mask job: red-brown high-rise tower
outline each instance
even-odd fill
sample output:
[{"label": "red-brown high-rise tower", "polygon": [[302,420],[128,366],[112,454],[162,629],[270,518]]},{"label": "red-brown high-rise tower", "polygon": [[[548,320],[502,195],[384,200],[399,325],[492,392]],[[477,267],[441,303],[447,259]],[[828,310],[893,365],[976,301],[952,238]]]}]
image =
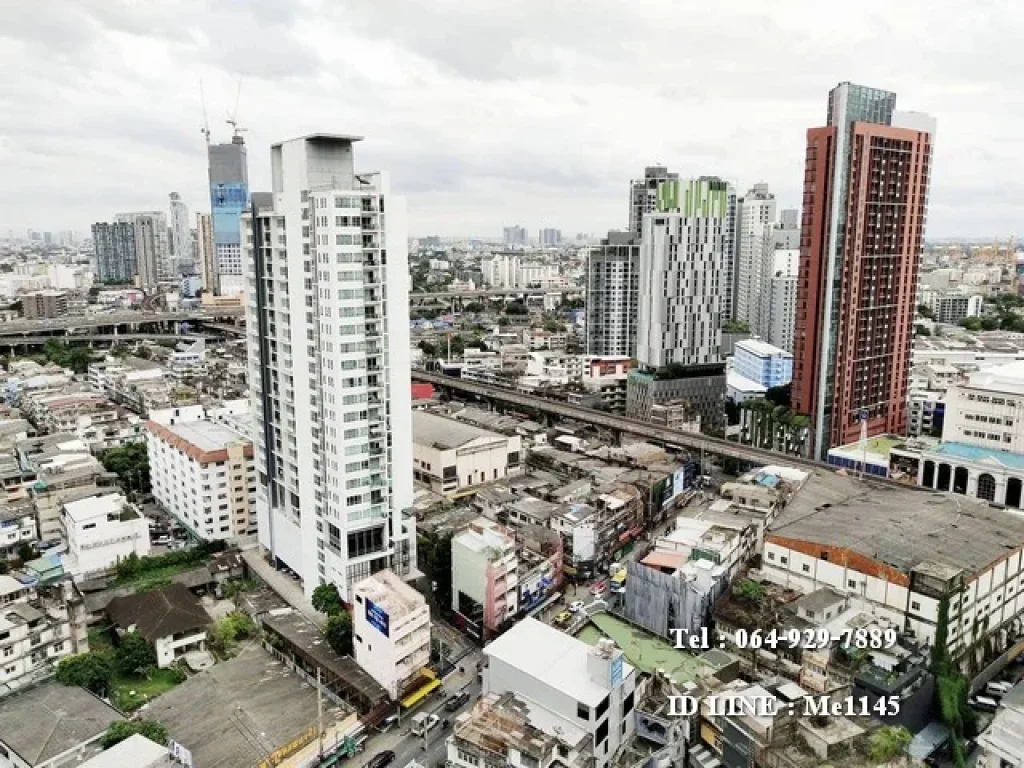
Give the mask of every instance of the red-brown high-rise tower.
[{"label": "red-brown high-rise tower", "polygon": [[907,387],[920,256],[926,218],[934,121],[922,113],[894,113],[896,94],[843,82],[830,92],[827,126],[808,130],[794,348],[793,409],[812,418],[812,455],[824,459],[829,448],[857,441],[866,419],[868,435],[905,432]]}]

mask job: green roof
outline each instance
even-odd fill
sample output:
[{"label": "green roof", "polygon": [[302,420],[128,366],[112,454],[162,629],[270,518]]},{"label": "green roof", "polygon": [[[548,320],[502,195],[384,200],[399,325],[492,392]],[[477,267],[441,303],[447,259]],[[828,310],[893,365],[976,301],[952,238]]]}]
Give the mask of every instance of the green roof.
[{"label": "green roof", "polygon": [[666,640],[633,626],[609,613],[600,613],[591,617],[591,623],[584,627],[576,637],[590,645],[595,645],[603,636],[613,640],[623,652],[628,662],[645,673],[650,674],[659,669],[663,671],[676,682],[696,681],[699,677],[713,675],[715,670],[693,654],[676,648]]}]

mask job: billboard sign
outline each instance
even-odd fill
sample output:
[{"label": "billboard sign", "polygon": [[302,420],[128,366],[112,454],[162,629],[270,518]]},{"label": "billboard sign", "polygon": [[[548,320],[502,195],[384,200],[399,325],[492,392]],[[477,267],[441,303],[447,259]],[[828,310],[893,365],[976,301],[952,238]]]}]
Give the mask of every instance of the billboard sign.
[{"label": "billboard sign", "polygon": [[389,637],[389,615],[385,610],[367,598],[365,601],[365,616],[368,623],[374,627],[386,637]]},{"label": "billboard sign", "polygon": [[609,683],[610,687],[614,688],[621,684],[623,676],[623,655],[620,651],[611,661],[610,668]]}]

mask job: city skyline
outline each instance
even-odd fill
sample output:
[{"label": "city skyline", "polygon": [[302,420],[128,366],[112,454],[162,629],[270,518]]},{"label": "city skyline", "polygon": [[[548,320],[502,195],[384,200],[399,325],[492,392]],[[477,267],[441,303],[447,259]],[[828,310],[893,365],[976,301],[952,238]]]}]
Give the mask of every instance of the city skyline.
[{"label": "city skyline", "polygon": [[[771,185],[781,208],[799,206],[805,129],[823,121],[818,94],[840,81],[866,82],[904,95],[905,106],[933,114],[943,128],[937,143],[928,238],[1006,236],[1018,228],[1017,181],[1021,162],[1011,151],[1013,67],[991,64],[999,46],[982,58],[961,41],[1009,36],[1021,20],[983,13],[970,4],[947,2],[943,13],[917,2],[893,8],[872,2],[838,20],[809,3],[797,3],[783,19],[764,18],[739,5],[741,24],[709,10],[650,5],[642,15],[612,1],[583,14],[546,9],[546,25],[532,23],[541,6],[526,2],[486,14],[472,8],[418,9],[394,1],[354,10],[264,1],[245,9],[194,1],[177,10],[72,4],[60,19],[29,7],[5,10],[0,60],[20,74],[0,87],[9,125],[0,132],[0,154],[9,182],[0,193],[0,230],[82,230],[120,210],[163,210],[168,191],[178,190],[191,211],[206,212],[206,162],[198,81],[203,78],[212,139],[221,143],[231,136],[223,118],[233,109],[242,77],[238,116],[251,147],[326,125],[379,138],[367,152],[365,168],[389,168],[398,192],[410,199],[410,234],[498,236],[511,223],[596,234],[627,227],[621,186],[645,165],[661,163],[686,176],[719,175],[743,191],[759,181]],[[643,53],[670,40],[693,55],[669,61]],[[268,188],[270,170],[262,160],[251,169],[251,188]],[[452,46],[439,31],[453,25],[471,31]],[[893,68],[889,51],[896,49],[913,67]],[[517,40],[496,57],[490,39]],[[140,62],[127,73],[124,61]]]}]

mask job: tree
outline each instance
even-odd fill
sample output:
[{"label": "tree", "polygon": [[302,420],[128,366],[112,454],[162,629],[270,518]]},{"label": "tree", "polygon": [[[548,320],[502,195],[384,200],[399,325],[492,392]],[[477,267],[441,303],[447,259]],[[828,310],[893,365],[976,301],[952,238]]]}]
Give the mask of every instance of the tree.
[{"label": "tree", "polygon": [[159,745],[167,745],[169,734],[166,727],[159,722],[147,720],[116,721],[108,729],[101,739],[101,744],[104,749],[108,749],[136,734],[140,734]]},{"label": "tree", "polygon": [[981,329],[987,331],[991,331],[999,329],[1001,324],[999,318],[987,314],[980,319]]},{"label": "tree", "polygon": [[928,337],[932,335],[931,332],[926,325],[918,323],[914,325],[914,336]]},{"label": "tree", "polygon": [[103,455],[102,460],[105,469],[116,474],[122,486],[129,490],[135,490],[141,493],[147,493],[150,489],[150,470],[148,458],[148,450],[145,443],[131,443],[123,446],[112,448]]},{"label": "tree", "polygon": [[757,602],[764,599],[766,592],[765,587],[754,581],[747,579],[735,581],[732,588],[732,595],[737,599],[746,602]]},{"label": "tree", "polygon": [[56,680],[60,683],[67,686],[78,686],[86,689],[100,696],[105,696],[109,688],[109,684],[113,671],[107,658],[102,654],[95,652],[67,656],[59,662],[56,672]]},{"label": "tree", "polygon": [[0,557],[0,575],[7,574],[10,568],[9,564],[6,559]]},{"label": "tree", "polygon": [[918,304],[916,310],[917,308],[917,314],[925,318],[929,319],[934,320],[934,314],[931,308],[924,304]]},{"label": "tree", "polygon": [[331,648],[340,656],[348,656],[352,654],[352,621],[350,616],[346,611],[330,616],[324,629],[324,636]]},{"label": "tree", "polygon": [[765,399],[777,406],[787,408],[791,408],[791,402],[792,384],[788,383],[784,385],[768,388],[765,394]]},{"label": "tree", "polygon": [[749,333],[749,327],[746,322],[735,320],[726,320],[722,325],[721,329],[723,333]]},{"label": "tree", "polygon": [[425,340],[421,340],[418,345],[419,348],[425,356],[432,358],[437,356],[437,348],[435,344]]},{"label": "tree", "polygon": [[341,598],[336,585],[332,583],[318,585],[314,591],[311,601],[313,606],[316,610],[329,616],[333,616],[340,613],[344,610]]},{"label": "tree", "polygon": [[233,611],[218,621],[210,631],[209,640],[211,647],[222,654],[229,654],[238,641],[254,636],[257,630],[256,625],[248,615],[242,611]]},{"label": "tree", "polygon": [[891,726],[881,728],[874,732],[869,739],[871,759],[877,763],[888,762],[899,755],[903,754],[912,741],[912,736],[908,729],[902,726]]},{"label": "tree", "polygon": [[18,558],[23,564],[36,558],[36,551],[34,545],[28,541],[22,541],[18,544],[17,551]]},{"label": "tree", "polygon": [[970,331],[978,331],[982,329],[982,320],[978,317],[969,317],[962,319],[959,323],[960,326]]},{"label": "tree", "polygon": [[529,310],[522,301],[517,300],[509,303],[505,306],[504,311],[505,315],[511,315],[524,316],[529,314]]},{"label": "tree", "polygon": [[156,665],[157,659],[153,648],[139,632],[129,632],[121,637],[115,653],[115,661],[118,671],[125,675],[134,676],[142,675],[150,668]]},{"label": "tree", "polygon": [[544,326],[545,330],[553,333],[566,332],[566,324],[556,319],[550,319],[546,321]]},{"label": "tree", "polygon": [[477,314],[482,313],[486,311],[486,307],[482,304],[478,302],[471,302],[464,307],[464,312],[467,313]]}]

